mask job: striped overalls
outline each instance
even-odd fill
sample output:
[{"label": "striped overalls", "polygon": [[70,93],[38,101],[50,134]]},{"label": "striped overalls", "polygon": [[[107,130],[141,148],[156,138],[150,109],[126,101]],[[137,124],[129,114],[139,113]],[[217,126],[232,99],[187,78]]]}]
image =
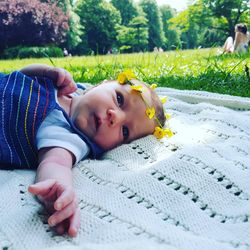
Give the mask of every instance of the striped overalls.
[{"label": "striped overalls", "polygon": [[71,126],[88,145],[90,148],[90,157],[97,158],[104,152],[101,148],[93,142],[84,134],[76,128],[68,116],[55,100],[55,91],[53,83],[50,79],[44,78],[31,78],[17,71],[7,75],[0,74],[0,168],[37,168],[37,161],[36,134],[39,127],[42,122],[53,109],[58,109],[62,111],[65,117]]}]

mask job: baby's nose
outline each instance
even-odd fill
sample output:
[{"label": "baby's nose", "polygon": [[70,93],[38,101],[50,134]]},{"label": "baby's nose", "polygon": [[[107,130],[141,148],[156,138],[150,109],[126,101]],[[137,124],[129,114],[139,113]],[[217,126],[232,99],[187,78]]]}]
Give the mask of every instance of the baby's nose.
[{"label": "baby's nose", "polygon": [[110,126],[114,126],[120,123],[122,123],[125,117],[125,116],[122,111],[118,110],[110,109],[107,110],[108,122]]}]

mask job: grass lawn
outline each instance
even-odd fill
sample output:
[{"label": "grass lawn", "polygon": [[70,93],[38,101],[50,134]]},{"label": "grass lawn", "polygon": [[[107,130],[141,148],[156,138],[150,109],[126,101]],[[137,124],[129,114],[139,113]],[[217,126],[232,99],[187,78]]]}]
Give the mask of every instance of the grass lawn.
[{"label": "grass lawn", "polygon": [[28,64],[35,63],[45,63],[65,68],[71,72],[75,80],[79,82],[84,82],[97,83],[105,79],[116,78],[118,73],[127,68],[132,69],[141,80],[151,83],[156,83],[160,86],[170,87],[179,89],[202,90],[226,94],[250,97],[250,53],[244,54],[235,54],[221,55],[221,51],[215,48],[211,49],[188,50],[180,51],[173,51],[161,53],[144,53],[115,55],[71,57],[63,58],[56,58],[5,60],[0,60],[0,72],[6,73],[20,68]]}]

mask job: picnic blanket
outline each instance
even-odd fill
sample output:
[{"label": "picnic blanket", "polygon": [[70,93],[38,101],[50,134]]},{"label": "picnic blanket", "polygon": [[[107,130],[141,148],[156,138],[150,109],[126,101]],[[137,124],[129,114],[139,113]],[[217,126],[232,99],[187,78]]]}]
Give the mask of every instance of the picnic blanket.
[{"label": "picnic blanket", "polygon": [[34,197],[27,192],[28,185],[34,181],[35,171],[26,170],[0,171],[0,247],[5,250],[44,249],[84,250],[131,249],[199,250],[250,249],[250,99],[197,91],[184,91],[166,88],[157,88],[158,95],[168,95],[168,101],[165,105],[166,112],[173,114],[169,124],[175,134],[172,138],[159,141],[151,135],[128,144],[120,146],[106,153],[101,160],[84,160],[73,168],[74,184],[77,191],[81,213],[81,228],[76,238],[56,235],[47,224],[47,215]]}]

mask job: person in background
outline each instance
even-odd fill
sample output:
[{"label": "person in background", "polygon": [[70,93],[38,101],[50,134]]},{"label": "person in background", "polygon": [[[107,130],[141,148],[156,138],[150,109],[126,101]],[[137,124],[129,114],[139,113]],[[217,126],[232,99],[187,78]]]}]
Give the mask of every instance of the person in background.
[{"label": "person in background", "polygon": [[243,52],[247,52],[248,50],[249,43],[250,39],[250,35],[247,28],[246,24],[237,24],[235,27],[235,37],[234,41],[232,37],[228,37],[223,47],[223,53]]},{"label": "person in background", "polygon": [[65,48],[64,47],[63,52],[64,57],[70,56],[69,55],[68,50]]}]

